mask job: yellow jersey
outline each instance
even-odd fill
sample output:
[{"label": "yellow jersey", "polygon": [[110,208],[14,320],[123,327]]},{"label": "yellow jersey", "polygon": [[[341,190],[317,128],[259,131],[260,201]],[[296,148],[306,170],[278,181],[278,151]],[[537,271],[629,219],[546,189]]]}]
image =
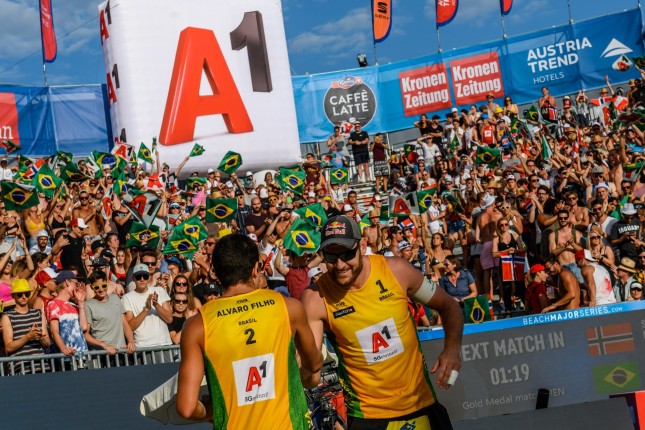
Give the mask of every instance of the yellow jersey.
[{"label": "yellow jersey", "polygon": [[406,295],[388,266],[385,257],[378,255],[369,255],[371,270],[366,283],[358,289],[348,290],[336,285],[326,272],[317,282],[324,300],[328,322],[328,338],[334,347],[339,359],[339,378],[346,393],[348,415],[368,419],[395,418],[415,412],[434,403],[435,397],[413,319],[408,308]]},{"label": "yellow jersey", "polygon": [[200,310],[203,320],[205,335],[205,369],[213,406],[214,429],[278,429],[309,430],[309,417],[306,400],[299,374],[289,316],[284,297],[275,291],[261,289],[231,297],[219,298],[204,305]]}]

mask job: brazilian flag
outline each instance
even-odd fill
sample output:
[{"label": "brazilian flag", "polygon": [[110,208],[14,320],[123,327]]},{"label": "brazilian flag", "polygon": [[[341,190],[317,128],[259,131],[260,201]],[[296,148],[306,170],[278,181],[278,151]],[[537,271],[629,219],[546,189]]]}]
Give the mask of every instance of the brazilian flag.
[{"label": "brazilian flag", "polygon": [[108,169],[113,170],[123,170],[127,164],[125,160],[119,156],[114,154],[97,151],[92,151],[92,157],[94,161],[99,167],[102,170]]},{"label": "brazilian flag", "polygon": [[313,227],[318,228],[322,228],[323,224],[327,221],[327,217],[323,207],[321,203],[316,203],[311,205],[305,206],[301,208],[296,209],[294,212],[300,216],[300,218],[310,223]]},{"label": "brazilian flag", "polygon": [[426,212],[432,205],[433,197],[436,193],[436,187],[427,190],[417,191],[417,197],[419,205],[419,209],[421,214]]},{"label": "brazilian flag", "polygon": [[218,171],[219,170],[228,175],[230,175],[236,171],[241,166],[243,162],[241,154],[232,151],[228,151],[223,158],[218,167]]},{"label": "brazilian flag", "polygon": [[638,361],[627,361],[600,365],[592,367],[592,373],[595,385],[596,392],[602,394],[622,393],[635,391],[640,389],[641,385],[641,379],[639,369]]},{"label": "brazilian flag", "polygon": [[208,236],[206,229],[200,220],[197,216],[193,216],[174,227],[172,234],[177,235],[181,237],[186,237],[192,239],[196,244],[206,239]]},{"label": "brazilian flag", "polygon": [[206,223],[221,222],[226,222],[235,218],[237,211],[238,203],[236,198],[226,198],[218,199],[208,198],[206,204]]},{"label": "brazilian flag", "polygon": [[369,217],[369,213],[366,213],[361,219],[358,225],[359,226],[359,230],[361,233],[362,234],[365,228],[371,226],[371,221]]},{"label": "brazilian flag", "polygon": [[10,211],[13,210],[24,210],[39,204],[39,200],[37,191],[35,187],[31,185],[2,181],[1,183],[2,199],[5,204],[6,210]]},{"label": "brazilian flag", "polygon": [[349,173],[347,168],[338,168],[334,169],[330,169],[330,180],[331,184],[341,184],[348,183],[349,181]]},{"label": "brazilian flag", "polygon": [[142,142],[140,145],[137,157],[139,160],[152,164],[153,162],[152,154],[150,150],[146,147],[146,145]]},{"label": "brazilian flag", "polygon": [[77,164],[72,162],[66,164],[60,173],[60,178],[67,183],[72,182],[81,182],[91,178],[80,171]]},{"label": "brazilian flag", "polygon": [[283,242],[285,247],[299,256],[305,253],[314,253],[319,249],[321,238],[320,233],[306,221],[302,219],[297,219],[288,231]]},{"label": "brazilian flag", "polygon": [[306,173],[302,170],[294,170],[283,167],[280,167],[280,185],[282,189],[289,189],[293,191],[297,194],[302,195],[304,191],[306,177]]},{"label": "brazilian flag", "polygon": [[445,198],[452,208],[452,212],[458,214],[463,214],[464,210],[461,204],[461,203],[456,196],[447,191],[444,191],[441,196],[441,197]]},{"label": "brazilian flag", "polygon": [[202,155],[205,151],[204,147],[196,143],[191,151],[189,155],[189,157],[193,157],[197,156]]},{"label": "brazilian flag", "polygon": [[137,246],[142,246],[144,242],[148,246],[155,248],[158,246],[160,235],[160,228],[154,224],[147,228],[144,224],[135,221],[133,222],[129,232],[129,238],[126,243],[126,247]]},{"label": "brazilian flag", "polygon": [[480,323],[491,320],[490,307],[489,309],[488,297],[485,295],[482,295],[466,299],[463,301],[464,305],[464,312],[466,316],[466,323]]},{"label": "brazilian flag", "polygon": [[192,257],[198,249],[198,245],[193,242],[189,237],[183,237],[175,236],[169,240],[166,246],[162,252],[164,255],[173,254],[183,254],[188,258],[192,258]]},{"label": "brazilian flag", "polygon": [[72,162],[73,160],[73,153],[70,152],[56,151],[56,155],[60,161],[61,161],[66,164]]},{"label": "brazilian flag", "polygon": [[39,170],[36,176],[33,180],[32,185],[33,185],[48,198],[52,198],[57,190],[61,185],[63,181],[57,176],[54,173],[47,164],[43,164]]},{"label": "brazilian flag", "polygon": [[120,172],[119,176],[114,177],[113,184],[113,192],[118,196],[122,194],[127,192],[130,187],[128,180],[124,172]]},{"label": "brazilian flag", "polygon": [[206,178],[200,177],[190,177],[186,179],[186,186],[187,190],[191,190],[195,188],[196,186],[201,185],[203,185],[202,186],[206,184]]},{"label": "brazilian flag", "polygon": [[495,168],[500,161],[501,163],[501,151],[498,149],[485,147],[481,146],[477,146],[477,150],[475,160],[475,165],[486,165],[491,168]]}]

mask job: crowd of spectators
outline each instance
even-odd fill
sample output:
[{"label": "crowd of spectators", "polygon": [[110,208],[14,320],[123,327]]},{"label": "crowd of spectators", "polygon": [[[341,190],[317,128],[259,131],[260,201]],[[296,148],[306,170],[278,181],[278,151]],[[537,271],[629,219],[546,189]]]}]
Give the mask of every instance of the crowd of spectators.
[{"label": "crowd of spectators", "polygon": [[[421,116],[414,124],[420,137],[400,150],[393,150],[380,132],[371,136],[355,121],[346,135],[336,126],[322,154],[308,153],[302,164],[307,183],[301,195],[280,186],[276,171],[226,175],[211,167],[203,180],[184,190],[182,170],[187,158],[174,171],[156,155],[156,163],[128,164],[125,171],[129,188],[153,192],[162,202],[153,224],[159,227],[159,244],[125,245],[132,236],[133,215],[118,191],[105,200],[117,179],[106,168],[98,179],[62,183],[51,199],[39,192],[39,204],[23,211],[9,210],[0,202],[0,299],[2,303],[2,354],[16,356],[55,352],[72,355],[99,348],[112,355],[121,350],[170,345],[180,341],[183,322],[208,301],[217,299],[220,290],[211,268],[211,253],[218,239],[228,234],[244,234],[256,241],[261,252],[268,287],[297,298],[326,269],[318,252],[300,254],[285,247],[285,239],[298,216],[294,211],[307,205],[320,204],[328,218],[342,213],[362,224],[362,253],[402,257],[460,302],[482,295],[499,297],[496,314],[509,316],[518,311],[536,313],[641,299],[645,270],[645,178],[642,167],[645,141],[639,114],[645,93],[641,81],[631,80],[627,92],[608,87],[601,92],[601,103],[594,103],[583,93],[557,100],[545,89],[537,103],[538,117],[520,111],[508,95],[498,106],[491,93],[484,104],[459,111],[455,108],[446,118]],[[175,225],[197,216],[209,233],[193,254],[163,252]],[[206,198],[236,198],[238,206],[234,219],[224,223],[206,223]],[[387,205],[398,197],[431,190],[425,211],[392,217]],[[329,169],[357,166],[356,184],[329,180]],[[411,304],[410,310],[419,325],[441,324],[431,310]],[[5,156],[0,159],[0,180],[12,181],[18,169]],[[481,162],[480,148],[500,149],[500,160]],[[510,255],[512,277],[503,265]],[[53,167],[57,174],[65,163]]]}]

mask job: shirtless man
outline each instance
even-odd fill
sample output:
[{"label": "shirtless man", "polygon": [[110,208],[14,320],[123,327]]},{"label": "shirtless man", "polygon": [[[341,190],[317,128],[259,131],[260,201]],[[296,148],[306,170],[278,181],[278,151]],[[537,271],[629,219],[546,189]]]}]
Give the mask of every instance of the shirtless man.
[{"label": "shirtless man", "polygon": [[475,231],[475,242],[483,244],[480,256],[480,260],[483,272],[483,284],[479,287],[478,295],[484,294],[488,295],[491,290],[491,282],[492,268],[499,266],[499,259],[493,258],[492,251],[493,239],[496,233],[496,223],[502,215],[495,209],[495,198],[488,194],[484,194],[481,205],[483,212],[478,218]]},{"label": "shirtless man", "polygon": [[583,247],[580,244],[580,236],[572,227],[570,221],[570,213],[565,209],[560,209],[557,213],[559,228],[554,231],[549,237],[549,250],[551,254],[557,258],[561,266],[571,271],[576,277],[579,282],[584,282],[579,268],[576,264],[575,257],[575,253]]},{"label": "shirtless man", "polygon": [[93,237],[98,236],[101,232],[104,226],[104,222],[103,217],[97,214],[97,208],[90,205],[90,197],[88,191],[82,190],[79,195],[80,206],[74,207],[72,215],[72,219],[82,218],[87,226],[83,233],[88,234]]},{"label": "shirtless man", "polygon": [[545,271],[554,277],[557,277],[559,292],[559,296],[555,302],[549,306],[545,307],[542,311],[542,314],[556,310],[576,309],[580,307],[580,286],[576,278],[571,271],[562,267],[554,256],[545,263]]},{"label": "shirtless man", "polygon": [[566,205],[569,209],[570,216],[569,219],[572,225],[576,230],[585,231],[588,226],[590,221],[589,216],[589,211],[583,206],[578,205],[579,196],[573,191],[566,194]]},{"label": "shirtless man", "polygon": [[380,250],[381,242],[380,226],[379,222],[380,216],[380,211],[375,209],[369,212],[369,219],[371,224],[363,230],[362,235],[367,240],[367,244],[369,247],[372,253],[376,254]]},{"label": "shirtless man", "polygon": [[292,216],[292,206],[290,205],[287,207],[283,208],[283,210],[279,213],[278,218],[280,218],[275,228],[279,238],[283,240],[286,235],[294,220]]}]

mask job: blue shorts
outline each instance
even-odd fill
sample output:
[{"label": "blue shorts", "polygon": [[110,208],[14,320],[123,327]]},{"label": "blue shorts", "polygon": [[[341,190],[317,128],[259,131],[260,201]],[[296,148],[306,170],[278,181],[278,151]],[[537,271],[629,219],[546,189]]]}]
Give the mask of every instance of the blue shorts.
[{"label": "blue shorts", "polygon": [[356,165],[362,164],[369,163],[369,153],[367,152],[361,152],[357,153],[353,153],[353,157]]},{"label": "blue shorts", "polygon": [[452,233],[460,231],[464,231],[466,230],[466,226],[465,222],[461,219],[457,219],[459,220],[448,222],[448,233]]}]

